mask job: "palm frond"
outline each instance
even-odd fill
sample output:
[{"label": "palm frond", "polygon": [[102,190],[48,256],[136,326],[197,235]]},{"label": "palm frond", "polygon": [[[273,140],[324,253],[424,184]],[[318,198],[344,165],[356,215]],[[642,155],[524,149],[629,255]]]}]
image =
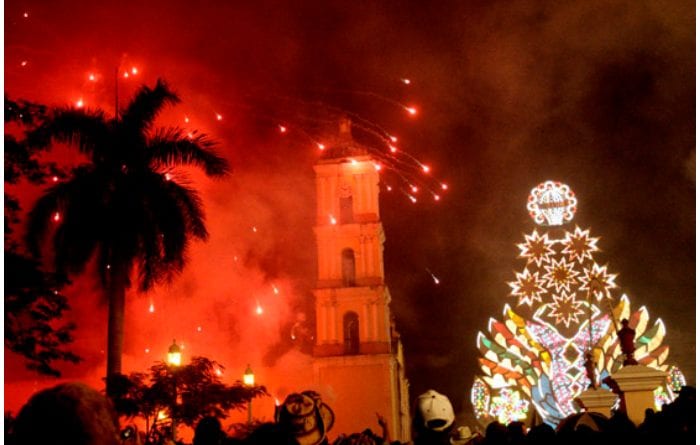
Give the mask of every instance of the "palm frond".
[{"label": "palm frond", "polygon": [[147,86],[142,86],[131,101],[122,115],[121,119],[126,128],[130,129],[135,133],[142,133],[148,131],[151,127],[155,119],[165,105],[173,105],[180,102],[179,98],[167,85],[162,79],[158,79],[154,89]]},{"label": "palm frond", "polygon": [[90,260],[94,251],[99,247],[99,231],[103,221],[104,205],[102,192],[103,188],[104,178],[100,173],[88,168],[81,168],[76,171],[74,177],[59,187],[62,194],[58,217],[59,221],[51,220],[46,224],[53,224],[57,227],[53,239],[55,256],[54,261],[57,271],[76,273],[82,271]]},{"label": "palm frond", "polygon": [[167,181],[167,189],[170,195],[177,203],[185,218],[187,230],[190,234],[202,240],[206,240],[209,236],[205,226],[205,219],[202,200],[199,196],[198,192],[194,189],[172,181]]},{"label": "palm frond", "polygon": [[150,289],[152,285],[165,278],[169,278],[164,275],[170,275],[163,270],[168,270],[162,266],[163,238],[154,225],[144,225],[145,230],[141,234],[141,254],[138,263],[138,269],[139,275],[138,280],[139,290],[144,292]]},{"label": "palm frond", "polygon": [[44,147],[50,144],[52,140],[77,146],[81,152],[90,155],[94,155],[96,150],[103,150],[110,140],[111,127],[104,114],[101,110],[84,110],[71,107],[57,108],[42,125],[27,134],[27,143],[34,147]]},{"label": "palm frond", "polygon": [[144,187],[148,192],[143,201],[143,209],[140,213],[142,219],[140,235],[139,278],[139,285],[142,290],[147,290],[154,284],[162,280],[168,280],[175,274],[181,271],[184,266],[188,234],[186,218],[177,201],[171,197],[166,185],[168,181],[163,180],[160,175],[152,175],[145,182]]},{"label": "palm frond", "polygon": [[229,165],[227,160],[216,153],[213,149],[216,143],[203,134],[190,137],[184,135],[183,130],[176,128],[169,128],[158,131],[150,140],[147,147],[147,155],[156,169],[181,164],[197,166],[203,169],[208,176],[223,176],[229,173]]},{"label": "palm frond", "polygon": [[32,209],[28,214],[27,221],[27,230],[25,236],[25,242],[29,251],[33,257],[38,258],[41,256],[41,245],[45,238],[51,227],[50,222],[56,212],[60,207],[61,198],[64,196],[64,184],[59,184],[49,189],[37,200]]},{"label": "palm frond", "polygon": [[74,178],[64,183],[60,183],[50,188],[39,199],[28,216],[27,232],[25,238],[30,252],[36,256],[40,255],[41,243],[48,232],[55,228],[53,239],[55,256],[54,260],[56,269],[60,273],[80,271],[89,260],[96,246],[97,230],[100,224],[96,216],[100,214],[101,196],[96,192],[100,189],[95,182],[100,180],[99,176],[87,168],[80,168],[75,170]]}]

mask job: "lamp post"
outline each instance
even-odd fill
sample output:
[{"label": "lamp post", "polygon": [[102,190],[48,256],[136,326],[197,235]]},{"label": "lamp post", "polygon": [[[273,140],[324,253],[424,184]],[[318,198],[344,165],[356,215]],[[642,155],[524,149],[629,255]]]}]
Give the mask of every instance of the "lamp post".
[{"label": "lamp post", "polygon": [[181,366],[181,348],[177,344],[174,338],[173,343],[168,350],[167,360],[168,364],[172,366]]},{"label": "lamp post", "polygon": [[173,372],[174,394],[173,403],[171,407],[172,438],[175,443],[176,440],[176,431],[177,427],[175,413],[177,402],[177,377],[176,368],[181,365],[181,348],[177,344],[174,338],[173,344],[169,347],[167,357],[167,362]]},{"label": "lamp post", "polygon": [[[243,376],[243,382],[245,386],[249,387],[253,387],[255,384],[255,377],[250,364],[248,364]],[[250,398],[248,402],[248,425],[252,424],[252,398]]]}]

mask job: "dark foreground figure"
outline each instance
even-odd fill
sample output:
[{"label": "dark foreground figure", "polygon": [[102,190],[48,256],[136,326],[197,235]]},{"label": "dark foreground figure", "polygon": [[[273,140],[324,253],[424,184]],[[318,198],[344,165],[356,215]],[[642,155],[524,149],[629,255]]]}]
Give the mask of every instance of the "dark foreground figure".
[{"label": "dark foreground figure", "polygon": [[[506,426],[497,422],[489,424],[484,433],[474,432],[467,426],[456,426],[453,408],[448,398],[433,390],[421,394],[414,404],[412,424],[413,445],[592,445],[645,444],[683,445],[695,443],[695,388],[685,386],[680,392],[678,398],[658,412],[648,409],[644,422],[637,427],[621,412],[613,414],[610,419],[586,413],[575,414],[564,420],[556,430],[545,424],[526,429],[522,422],[514,422]],[[131,434],[129,438],[120,437],[117,418],[108,400],[98,392],[81,383],[66,383],[44,390],[34,395],[21,410],[16,419],[6,418],[5,443],[9,445],[147,445],[139,434]],[[296,394],[290,394],[277,409],[274,422],[263,423],[245,438],[234,439],[225,434],[218,419],[211,417],[204,417],[195,429],[194,445],[270,444],[277,445],[403,445],[389,438],[385,420],[378,414],[379,435],[369,427],[361,432],[340,435],[331,443],[328,434],[334,423],[333,410],[322,401],[319,394],[310,390]],[[157,445],[172,445],[173,441],[163,438],[158,440]]]}]

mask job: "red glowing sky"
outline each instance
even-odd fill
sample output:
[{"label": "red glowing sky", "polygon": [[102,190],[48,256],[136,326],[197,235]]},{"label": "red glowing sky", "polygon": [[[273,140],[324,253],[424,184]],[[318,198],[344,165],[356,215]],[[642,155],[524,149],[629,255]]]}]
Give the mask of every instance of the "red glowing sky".
[{"label": "red glowing sky", "polygon": [[[312,166],[318,154],[315,145],[301,133],[280,134],[274,108],[289,116],[317,101],[352,110],[398,135],[400,146],[431,166],[431,173],[451,184],[449,193],[438,203],[423,198],[415,205],[399,194],[382,194],[382,210],[386,233],[386,269],[399,329],[403,333],[413,396],[431,386],[449,395],[457,407],[466,409],[466,392],[476,368],[475,334],[504,306],[513,269],[519,267],[515,245],[532,227],[524,207],[529,188],[550,177],[569,183],[579,198],[578,223],[602,238],[603,257],[634,304],[648,306],[651,316],[665,319],[673,356],[694,383],[694,305],[694,64],[693,3],[685,2],[605,1],[594,7],[586,2],[444,2],[427,8],[417,2],[386,2],[359,6],[330,2],[212,2],[158,1],[152,2],[8,1],[5,10],[5,90],[10,96],[55,105],[84,101],[85,106],[113,110],[113,71],[138,67],[138,73],[118,81],[122,104],[138,85],[163,77],[181,95],[183,103],[161,116],[161,125],[174,124],[211,134],[233,166],[232,177],[215,181],[191,174],[205,201],[210,240],[192,245],[189,265],[180,278],[146,296],[130,295],[125,340],[125,370],[141,370],[162,357],[173,337],[186,344],[185,352],[212,357],[226,365],[227,378],[236,379],[249,362],[274,396],[281,396],[305,378],[294,374],[310,359],[286,342],[288,325],[298,311],[308,310],[314,281],[314,187]],[[75,350],[86,359],[82,365],[64,368],[66,378],[98,382],[104,368],[105,315],[92,282],[83,277],[69,291],[78,328]],[[54,383],[27,373],[11,355],[5,355],[5,409],[17,409],[33,390]],[[413,118],[391,100],[418,106],[419,113]],[[265,313],[254,314],[258,301]],[[441,278],[436,287],[430,272]]]}]

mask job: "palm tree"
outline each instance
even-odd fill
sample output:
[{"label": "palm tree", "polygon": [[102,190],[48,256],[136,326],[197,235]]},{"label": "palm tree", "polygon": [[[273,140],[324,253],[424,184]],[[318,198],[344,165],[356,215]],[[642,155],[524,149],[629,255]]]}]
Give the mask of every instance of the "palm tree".
[{"label": "palm tree", "polygon": [[188,242],[193,238],[203,240],[207,238],[202,204],[196,190],[173,179],[168,171],[174,166],[189,165],[202,168],[208,176],[222,176],[228,174],[228,162],[213,151],[213,142],[204,135],[189,136],[179,128],[153,129],[154,120],[165,105],[179,103],[179,98],[159,79],[154,88],[142,86],[127,107],[110,120],[102,111],[65,108],[56,109],[42,126],[29,135],[29,140],[38,145],[48,144],[52,141],[72,144],[91,159],[89,163],[76,168],[69,179],[50,188],[40,197],[28,216],[27,243],[35,257],[41,254],[43,241],[50,235],[56,271],[65,275],[82,273],[94,265],[109,305],[108,314],[108,338],[107,377],[121,373],[125,293],[134,280],[142,293],[183,270]]}]

